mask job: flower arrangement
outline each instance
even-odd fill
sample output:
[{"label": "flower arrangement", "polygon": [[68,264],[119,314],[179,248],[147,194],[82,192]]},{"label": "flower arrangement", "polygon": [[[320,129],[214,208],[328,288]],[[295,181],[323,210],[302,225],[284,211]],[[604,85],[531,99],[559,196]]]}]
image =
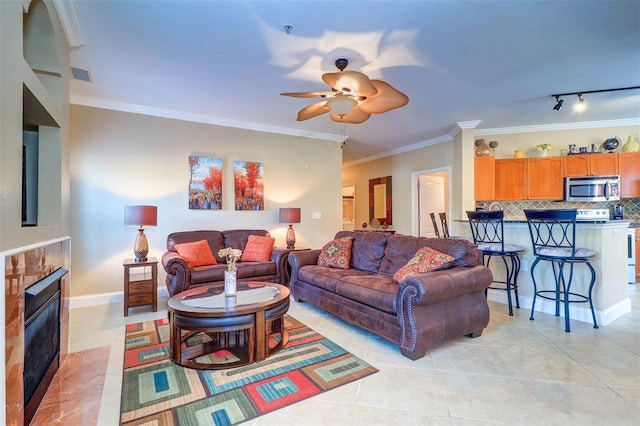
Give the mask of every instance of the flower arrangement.
[{"label": "flower arrangement", "polygon": [[539,152],[546,151],[551,151],[551,148],[552,150],[551,144],[544,143],[546,144],[539,144],[536,146],[536,150]]},{"label": "flower arrangement", "polygon": [[229,272],[235,272],[236,268],[236,263],[241,257],[242,251],[238,249],[233,249],[229,247],[224,248],[218,251],[218,256],[226,258],[227,266]]}]

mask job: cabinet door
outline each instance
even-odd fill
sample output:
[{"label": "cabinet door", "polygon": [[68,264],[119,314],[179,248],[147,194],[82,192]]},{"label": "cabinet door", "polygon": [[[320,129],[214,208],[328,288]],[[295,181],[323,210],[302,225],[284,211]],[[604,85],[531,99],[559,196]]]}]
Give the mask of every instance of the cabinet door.
[{"label": "cabinet door", "polygon": [[619,158],[619,173],[621,177],[621,196],[624,198],[635,198],[640,197],[640,152],[634,152],[632,153],[622,153],[618,154]]},{"label": "cabinet door", "polygon": [[565,177],[589,176],[589,155],[568,155],[562,157],[563,167]]},{"label": "cabinet door", "polygon": [[491,156],[485,156],[483,157],[475,157],[474,164],[474,192],[476,201],[491,201],[495,199],[495,157]]},{"label": "cabinet door", "polygon": [[522,158],[516,159],[505,159],[495,160],[495,199],[500,201],[521,200],[525,199],[525,169],[526,159]]},{"label": "cabinet door", "polygon": [[607,153],[605,154],[594,154],[590,156],[590,175],[596,176],[607,175],[617,175],[619,172],[619,158],[618,154],[612,153]]},{"label": "cabinet door", "polygon": [[555,156],[553,157],[529,158],[527,162],[527,166],[526,170],[527,174],[527,199],[536,200],[563,200],[563,178],[562,157]]}]

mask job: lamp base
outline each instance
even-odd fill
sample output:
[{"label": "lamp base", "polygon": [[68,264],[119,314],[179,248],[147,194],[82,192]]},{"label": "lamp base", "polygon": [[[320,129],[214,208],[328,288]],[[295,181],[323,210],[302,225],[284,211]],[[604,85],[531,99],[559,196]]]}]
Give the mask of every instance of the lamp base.
[{"label": "lamp base", "polygon": [[134,245],[134,253],[136,262],[143,262],[147,261],[148,247],[148,241],[144,231],[143,227],[140,227],[138,231]]},{"label": "lamp base", "polygon": [[294,249],[295,243],[295,233],[291,224],[290,223],[286,233],[286,239],[287,249]]}]

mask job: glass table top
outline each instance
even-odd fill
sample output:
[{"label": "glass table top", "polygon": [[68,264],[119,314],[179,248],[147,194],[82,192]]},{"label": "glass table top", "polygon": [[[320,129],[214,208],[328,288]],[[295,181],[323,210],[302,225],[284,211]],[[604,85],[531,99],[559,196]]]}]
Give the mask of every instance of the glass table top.
[{"label": "glass table top", "polygon": [[202,294],[192,295],[188,295],[181,299],[181,303],[186,306],[201,308],[226,308],[232,306],[239,306],[265,302],[278,296],[279,292],[277,288],[266,285],[255,288],[239,288],[234,296],[227,296],[222,292],[218,294],[212,294],[208,292]]}]

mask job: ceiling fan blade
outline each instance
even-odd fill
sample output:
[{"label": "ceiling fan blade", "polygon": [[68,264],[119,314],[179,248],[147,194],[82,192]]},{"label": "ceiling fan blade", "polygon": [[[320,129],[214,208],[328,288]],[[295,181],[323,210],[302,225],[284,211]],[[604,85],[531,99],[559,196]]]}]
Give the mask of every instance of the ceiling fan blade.
[{"label": "ceiling fan blade", "polygon": [[293,97],[304,98],[327,98],[335,96],[335,92],[331,91],[323,91],[321,92],[292,92],[280,93],[280,95]]},{"label": "ceiling fan blade", "polygon": [[364,112],[360,110],[359,106],[355,106],[350,112],[342,117],[332,112],[330,116],[332,120],[340,123],[359,124],[364,122],[368,120],[371,114]]},{"label": "ceiling fan blade", "polygon": [[322,102],[318,102],[310,105],[302,109],[298,112],[297,121],[303,121],[326,113],[331,110],[325,106],[325,102],[323,100]]},{"label": "ceiling fan blade", "polygon": [[359,108],[364,112],[372,114],[378,114],[386,112],[396,108],[402,107],[408,103],[409,99],[405,94],[399,91],[386,82],[379,80],[371,80],[372,85],[376,87],[378,91],[376,95],[368,97],[359,104]]},{"label": "ceiling fan blade", "polygon": [[345,94],[357,96],[362,96],[366,97],[375,95],[377,91],[376,87],[372,84],[370,79],[365,74],[355,71],[348,70],[334,73],[326,73],[322,75],[323,81],[336,90]]}]

